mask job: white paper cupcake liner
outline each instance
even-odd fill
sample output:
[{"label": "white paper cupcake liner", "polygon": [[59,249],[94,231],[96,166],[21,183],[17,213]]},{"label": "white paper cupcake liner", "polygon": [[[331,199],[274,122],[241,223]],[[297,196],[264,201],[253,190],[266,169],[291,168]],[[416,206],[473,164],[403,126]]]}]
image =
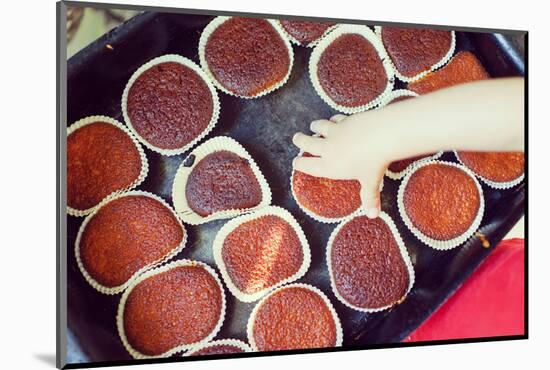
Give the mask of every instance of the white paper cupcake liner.
[{"label": "white paper cupcake liner", "polygon": [[[362,25],[351,25],[346,24],[339,25],[323,38],[318,43],[313,50],[309,62],[309,71],[310,79],[316,92],[329,106],[338,111],[348,114],[352,114],[368,110],[377,106],[384,100],[386,95],[392,91],[394,83],[394,71],[389,61],[390,59],[379,39],[369,27]],[[322,54],[329,45],[340,36],[346,34],[357,34],[363,37],[372,44],[379,56],[384,67],[388,81],[384,91],[368,103],[360,106],[349,107],[338,104],[325,92],[319,80],[317,73],[317,66]]]},{"label": "white paper cupcake liner", "polygon": [[[281,20],[275,20],[278,24],[290,42],[298,46],[304,46],[302,47],[312,48],[316,46],[319,42],[321,40],[325,37],[333,30],[339,25],[337,24],[333,25],[326,29],[320,37],[314,40],[307,44],[303,44],[299,41],[286,30],[280,21]],[[322,23],[324,22],[320,22],[318,23]]]},{"label": "white paper cupcake liner", "polygon": [[261,301],[259,301],[252,311],[247,324],[247,334],[248,340],[253,351],[259,351],[255,341],[253,333],[255,320],[258,312],[263,303],[271,296],[284,289],[293,288],[303,288],[312,291],[320,296],[327,306],[332,315],[335,324],[336,332],[336,342],[334,347],[339,347],[342,345],[343,337],[343,332],[340,320],[332,304],[326,295],[319,289],[309,284],[297,283],[287,284],[272,291],[267,295],[263,297]]},{"label": "white paper cupcake liner", "polygon": [[[484,198],[482,189],[473,172],[464,166],[456,163],[436,160],[431,160],[427,161],[420,161],[415,163],[402,181],[398,190],[397,199],[397,203],[400,215],[408,229],[422,242],[430,247],[439,250],[448,250],[457,247],[467,240],[476,232],[480,225],[484,214]],[[415,227],[405,211],[404,200],[404,192],[410,178],[418,169],[431,164],[438,164],[456,167],[464,171],[474,182],[478,190],[480,202],[478,212],[469,228],[462,234],[452,239],[446,240],[438,240],[431,238],[423,233]]]},{"label": "white paper cupcake liner", "polygon": [[232,346],[242,349],[245,353],[253,352],[252,348],[246,343],[240,340],[236,339],[222,339],[216,340],[191,348],[187,353],[182,354],[182,357],[187,357],[191,356],[195,353],[206,348],[217,346],[225,345]]},{"label": "white paper cupcake liner", "polygon": [[380,109],[391,103],[396,99],[402,97],[418,97],[419,95],[415,92],[410,90],[404,89],[397,89],[390,92],[390,93],[386,95],[384,100],[380,102],[380,103],[376,109]]},{"label": "white paper cupcake liner", "polygon": [[[193,225],[197,225],[216,220],[230,218],[243,214],[252,212],[267,206],[271,203],[271,190],[263,174],[249,153],[235,140],[229,137],[223,136],[218,136],[208,140],[197,147],[183,160],[176,173],[173,184],[172,191],[172,199],[176,213],[183,222]],[[262,198],[261,202],[255,207],[244,209],[233,209],[216,212],[208,216],[204,217],[196,213],[189,207],[186,196],[186,187],[188,178],[195,167],[203,158],[210,154],[219,151],[229,151],[247,160],[261,188]],[[191,156],[195,156],[193,164],[189,167],[185,166]]]},{"label": "white paper cupcake liner", "polygon": [[[142,143],[148,148],[163,155],[170,156],[180,154],[190,149],[209,133],[214,127],[218,120],[220,112],[220,104],[216,89],[209,77],[200,67],[191,60],[182,56],[174,54],[167,54],[155,58],[149,61],[137,69],[130,78],[123,92],[121,100],[121,106],[124,119],[128,127],[137,138]],[[208,125],[199,135],[190,142],[179,148],[171,149],[166,149],[155,146],[142,137],[134,128],[127,111],[127,100],[130,89],[135,81],[146,71],[156,65],[169,62],[178,63],[193,70],[206,84],[211,94],[213,106],[212,116]]]},{"label": "white paper cupcake liner", "polygon": [[439,151],[433,155],[424,157],[417,160],[408,165],[405,169],[399,172],[394,172],[389,169],[390,168],[386,169],[385,175],[389,178],[393,180],[399,180],[403,178],[413,167],[414,164],[418,162],[425,161],[435,160],[441,157],[444,153],[444,151]]},{"label": "white paper cupcake liner", "polygon": [[[169,357],[175,353],[200,346],[212,340],[220,330],[225,318],[226,312],[226,300],[224,290],[220,280],[215,271],[205,263],[198,261],[182,259],[164,265],[148,271],[133,282],[123,294],[118,307],[116,320],[118,333],[125,348],[134,359],[140,359],[163,358]],[[204,268],[216,281],[220,289],[222,303],[220,317],[214,329],[209,334],[199,341],[193,343],[180,345],[169,350],[162,354],[153,356],[146,355],[139,352],[131,346],[126,336],[124,325],[124,311],[126,302],[133,289],[140,283],[146,279],[151,277],[181,266],[198,266]]]},{"label": "white paper cupcake liner", "polygon": [[[226,285],[231,293],[239,300],[243,302],[252,302],[257,300],[269,292],[285,284],[295,281],[304,276],[310,266],[311,258],[309,244],[301,227],[289,211],[277,206],[268,206],[257,211],[228,221],[218,232],[213,243],[213,253],[216,264]],[[252,294],[248,294],[239,290],[231,279],[222,256],[223,247],[226,237],[239,226],[245,223],[269,215],[277,216],[288,222],[294,230],[299,238],[303,254],[303,260],[301,266],[293,275],[282,280],[271,286]]]},{"label": "white paper cupcake liner", "polygon": [[[362,209],[362,203],[352,212],[347,215],[340,217],[333,217],[335,218],[325,217],[317,214],[300,203],[299,199],[296,194],[293,183],[293,179],[296,172],[294,168],[294,161],[293,162],[292,170],[290,179],[291,193],[294,200],[299,207],[306,215],[319,222],[328,224],[341,222],[343,220],[351,216],[357,215]],[[379,191],[382,192],[384,185],[384,178],[380,183]],[[298,156],[293,160],[295,160],[303,156],[304,152],[303,150],[300,150]],[[320,134],[314,134],[313,137],[320,137]]]},{"label": "white paper cupcake liner", "polygon": [[389,228],[399,248],[402,258],[406,265],[409,275],[409,285],[406,292],[404,294],[398,301],[388,305],[380,307],[359,307],[354,305],[349,302],[339,293],[337,289],[332,267],[332,260],[331,256],[334,240],[342,228],[349,222],[359,216],[363,216],[366,214],[361,211],[356,215],[348,217],[337,226],[330,235],[327,245],[326,254],[326,259],[331,285],[332,290],[338,300],[348,307],[361,312],[376,312],[385,310],[401,303],[407,296],[414,285],[415,277],[414,269],[407,249],[395,224],[391,217],[386,212],[381,212],[379,216],[386,224]]},{"label": "white paper cupcake liner", "polygon": [[523,181],[524,177],[524,172],[517,178],[511,181],[505,182],[498,182],[491,180],[487,179],[468,167],[465,163],[463,163],[457,151],[453,150],[455,156],[460,163],[469,169],[484,183],[490,187],[495,189],[504,190],[509,189],[517,185]]},{"label": "white paper cupcake liner", "polygon": [[143,149],[134,135],[125,125],[110,117],[98,115],[89,116],[79,120],[72,124],[67,130],[67,137],[77,130],[87,125],[98,122],[104,122],[112,125],[120,129],[129,136],[139,153],[141,164],[141,170],[137,179],[128,187],[114,191],[93,207],[83,210],[76,209],[67,205],[67,213],[72,216],[82,217],[91,213],[104,201],[124,192],[135,188],[141,184],[147,176],[149,168],[147,158]]},{"label": "white paper cupcake liner", "polygon": [[293,50],[287,35],[278,22],[270,19],[265,19],[271,24],[283,41],[288,52],[289,60],[289,66],[288,71],[284,78],[270,87],[252,96],[240,95],[229,90],[218,81],[210,69],[206,60],[205,50],[207,41],[216,28],[233,17],[223,16],[219,16],[215,18],[206,26],[201,34],[198,47],[198,53],[201,66],[204,71],[218,89],[229,95],[246,99],[251,99],[264,96],[280,88],[288,81],[294,62],[294,57]]},{"label": "white paper cupcake liner", "polygon": [[[79,229],[75,243],[75,255],[78,267],[87,282],[95,289],[101,293],[111,295],[117,294],[123,291],[139,276],[146,271],[160,265],[169,260],[179,253],[185,247],[187,240],[187,232],[174,211],[163,199],[156,195],[145,191],[131,191],[119,194],[110,198],[106,199],[90,214],[85,218]],[[134,273],[125,283],[115,287],[108,287],[101,284],[94,279],[85,268],[80,255],[80,242],[83,234],[88,224],[101,209],[104,206],[114,200],[129,196],[143,196],[151,198],[159,202],[169,210],[174,216],[183,231],[183,239],[175,248],[162,258],[143,267]]]},{"label": "white paper cupcake liner", "polygon": [[[396,77],[402,81],[408,83],[413,82],[419,80],[424,77],[429,73],[434,71],[445,65],[452,57],[454,53],[456,45],[456,40],[455,31],[451,31],[451,44],[449,49],[445,56],[440,60],[434,64],[428,69],[416,75],[409,77],[405,76],[400,73],[391,59],[391,57],[388,58],[392,68]],[[375,26],[375,32],[379,39],[383,46],[382,35],[382,31],[383,27],[379,26]]]}]

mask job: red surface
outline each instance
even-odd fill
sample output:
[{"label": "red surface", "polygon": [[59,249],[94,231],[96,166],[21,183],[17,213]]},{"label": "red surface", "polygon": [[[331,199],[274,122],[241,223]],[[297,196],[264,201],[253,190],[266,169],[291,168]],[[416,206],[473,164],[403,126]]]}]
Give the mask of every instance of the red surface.
[{"label": "red surface", "polygon": [[486,337],[524,334],[524,239],[510,239],[502,242],[460,288],[431,316],[414,332],[404,342]]}]

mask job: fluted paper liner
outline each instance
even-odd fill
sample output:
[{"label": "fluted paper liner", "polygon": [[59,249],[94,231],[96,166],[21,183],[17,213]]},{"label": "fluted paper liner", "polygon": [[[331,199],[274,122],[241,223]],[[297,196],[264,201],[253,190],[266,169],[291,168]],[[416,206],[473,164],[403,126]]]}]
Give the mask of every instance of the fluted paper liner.
[{"label": "fluted paper liner", "polygon": [[[392,91],[394,83],[394,73],[387,54],[379,39],[369,27],[362,25],[351,25],[346,24],[338,26],[323,38],[319,42],[312,52],[309,62],[309,71],[310,79],[316,92],[321,98],[325,102],[334,109],[347,114],[352,114],[368,110],[377,106],[380,102],[384,100],[386,95]],[[346,34],[357,34],[365,38],[368,42],[372,44],[379,56],[383,65],[388,81],[384,91],[368,103],[360,106],[349,107],[338,104],[325,92],[319,80],[317,73],[317,69],[318,63],[322,54],[329,45],[340,36]]]},{"label": "fluted paper liner", "polygon": [[[476,172],[472,169],[470,170],[484,183],[490,187],[496,189],[504,190],[509,189],[517,185],[523,181],[524,177],[524,172],[517,178],[511,181],[503,182],[499,182],[488,179],[482,176]],[[464,163],[463,163],[457,151],[453,150],[454,154],[458,161],[467,168],[470,168]]]},{"label": "fluted paper liner", "polygon": [[265,19],[274,28],[281,38],[287,49],[289,57],[289,64],[288,71],[284,78],[266,89],[251,96],[240,95],[229,90],[218,81],[210,69],[206,60],[205,50],[207,41],[216,28],[233,17],[223,16],[219,16],[215,18],[206,26],[201,34],[198,47],[198,53],[201,66],[204,71],[218,89],[229,95],[246,99],[251,99],[264,96],[276,90],[284,85],[289,79],[294,61],[294,57],[293,50],[287,35],[277,21],[269,19]]},{"label": "fluted paper liner", "polygon": [[[167,54],[155,58],[144,64],[136,70],[127,83],[121,99],[121,106],[124,119],[128,127],[137,138],[142,143],[148,148],[163,155],[170,156],[180,154],[190,149],[202,139],[213,129],[217,122],[220,112],[220,102],[215,87],[210,79],[198,65],[191,60],[182,56],[174,54]],[[127,100],[130,89],[135,81],[146,71],[156,65],[169,62],[178,63],[193,70],[204,82],[207,86],[212,97],[213,109],[209,124],[198,136],[188,143],[179,148],[171,149],[160,148],[150,143],[135,130],[128,114],[127,107]]]},{"label": "fluted paper liner", "polygon": [[386,95],[384,100],[380,102],[379,106],[376,108],[378,109],[382,108],[391,103],[396,99],[402,97],[416,97],[420,96],[415,92],[407,89],[397,89],[392,91]]},{"label": "fluted paper liner", "polygon": [[[226,301],[223,287],[214,269],[202,262],[198,261],[182,259],[164,265],[148,271],[142,275],[129,286],[122,296],[118,307],[116,320],[118,333],[125,348],[131,356],[136,359],[166,358],[178,352],[183,351],[203,345],[212,340],[220,330],[225,318],[226,312]],[[205,337],[199,341],[192,343],[180,345],[169,350],[162,354],[153,356],[143,354],[134,349],[128,341],[125,333],[124,322],[124,310],[126,301],[134,288],[140,283],[148,278],[182,266],[198,266],[204,268],[216,281],[219,287],[221,294],[222,305],[219,319],[214,329]]]},{"label": "fluted paper liner", "polygon": [[247,325],[247,334],[248,340],[253,351],[259,351],[255,342],[253,332],[255,319],[259,309],[266,300],[271,296],[284,289],[293,288],[303,288],[312,291],[320,296],[327,306],[332,315],[335,324],[336,332],[336,342],[334,347],[339,347],[342,345],[343,337],[343,333],[340,320],[332,304],[326,295],[318,288],[308,284],[300,283],[295,283],[291,284],[287,284],[272,291],[261,299],[254,308],[249,318]]},{"label": "fluted paper liner", "polygon": [[[428,161],[421,161],[414,163],[411,169],[402,181],[398,190],[397,199],[397,203],[400,215],[408,229],[423,243],[437,250],[448,250],[457,247],[466,241],[476,232],[480,225],[484,212],[484,196],[480,185],[472,171],[460,164],[436,160],[430,160]],[[478,190],[480,202],[478,212],[469,228],[462,234],[452,239],[446,240],[437,240],[429,237],[416,228],[406,213],[404,203],[404,193],[409,180],[414,173],[419,169],[427,165],[438,164],[456,167],[464,171],[474,182]]]},{"label": "fluted paper liner", "polygon": [[[309,245],[305,235],[302,229],[296,220],[289,211],[277,206],[269,206],[252,213],[235,218],[227,222],[218,232],[213,243],[213,253],[216,264],[221,273],[222,277],[230,292],[239,300],[243,302],[252,302],[259,299],[270,291],[285,284],[295,281],[304,276],[310,266],[311,258]],[[222,256],[222,252],[225,240],[229,234],[241,225],[250,221],[255,220],[270,215],[279,217],[286,221],[294,230],[299,238],[303,254],[303,260],[299,269],[292,275],[279,281],[275,284],[255,293],[249,294],[243,292],[233,283]]]},{"label": "fluted paper liner", "polygon": [[[78,267],[87,282],[95,289],[101,293],[111,295],[117,294],[123,291],[141,274],[150,269],[160,265],[169,260],[179,253],[185,246],[187,239],[187,233],[183,225],[172,208],[160,197],[152,193],[141,191],[131,191],[119,194],[103,201],[92,213],[85,218],[79,229],[75,244],[75,255]],[[183,231],[183,236],[182,240],[175,248],[162,258],[143,267],[134,273],[125,283],[115,287],[108,287],[101,284],[94,279],[86,269],[81,259],[80,252],[80,242],[83,234],[88,224],[101,209],[104,206],[114,200],[128,196],[144,196],[156,200],[169,210],[173,214]]]},{"label": "fluted paper liner", "polygon": [[192,348],[181,356],[186,357],[191,356],[195,353],[201,350],[212,347],[225,345],[232,346],[242,349],[245,353],[253,352],[251,347],[246,343],[240,340],[236,339],[219,339],[221,340],[216,340],[206,343],[197,346]]},{"label": "fluted paper liner", "polygon": [[[388,58],[395,75],[399,79],[404,82],[410,83],[419,80],[424,77],[429,73],[434,71],[440,68],[446,64],[452,57],[454,53],[456,45],[456,40],[455,31],[451,31],[451,44],[449,49],[445,56],[426,70],[416,75],[409,77],[405,76],[400,73],[391,59],[391,57]],[[382,26],[375,26],[375,32],[379,39],[385,49],[382,39]]]},{"label": "fluted paper liner", "polygon": [[[320,40],[321,40],[325,37],[333,30],[339,25],[335,24],[326,29],[321,36],[307,44],[303,44],[299,41],[286,30],[282,24],[280,20],[275,20],[278,24],[290,42],[298,46],[304,46],[302,47],[312,48],[318,44]],[[325,23],[323,22],[317,22],[320,23]]]},{"label": "fluted paper liner", "polygon": [[[219,136],[208,140],[197,147],[183,160],[176,173],[173,184],[172,191],[172,199],[176,213],[183,222],[193,225],[202,224],[214,220],[230,218],[243,214],[251,212],[267,206],[271,203],[271,191],[268,184],[259,168],[249,153],[235,140],[229,137],[223,136]],[[196,213],[189,207],[186,196],[186,187],[188,178],[195,167],[203,158],[210,154],[219,151],[229,151],[247,160],[260,186],[262,195],[262,199],[258,205],[252,208],[223,210],[204,217]],[[194,156],[194,161],[192,165],[188,167],[185,164],[191,156]]]},{"label": "fluted paper liner", "polygon": [[149,168],[147,158],[143,149],[134,135],[128,128],[118,121],[110,117],[99,115],[92,115],[79,120],[72,124],[67,130],[67,137],[77,130],[87,125],[98,122],[102,122],[110,124],[120,129],[129,136],[139,153],[141,164],[141,170],[137,179],[131,184],[128,187],[113,191],[111,194],[107,195],[104,199],[94,206],[84,210],[74,209],[67,204],[67,212],[69,215],[81,217],[91,213],[104,201],[124,192],[135,188],[141,184],[147,176]]},{"label": "fluted paper liner", "polygon": [[361,312],[375,312],[382,311],[402,302],[408,294],[414,285],[415,275],[414,270],[408,251],[392,218],[386,212],[382,212],[378,215],[386,224],[389,228],[399,248],[402,258],[406,265],[409,275],[409,285],[406,291],[400,300],[388,305],[380,307],[362,307],[356,306],[347,301],[338,291],[332,268],[332,260],[331,256],[334,240],[345,225],[357,217],[366,215],[362,210],[356,215],[348,217],[337,226],[330,235],[326,251],[326,259],[332,290],[338,300],[348,307]]},{"label": "fluted paper liner", "polygon": [[424,157],[417,160],[408,165],[405,169],[399,172],[394,172],[392,171],[388,168],[386,169],[385,174],[388,178],[395,180],[399,180],[403,178],[413,167],[414,164],[418,162],[434,160],[438,159],[442,156],[444,152],[443,151],[439,151],[433,155]]}]

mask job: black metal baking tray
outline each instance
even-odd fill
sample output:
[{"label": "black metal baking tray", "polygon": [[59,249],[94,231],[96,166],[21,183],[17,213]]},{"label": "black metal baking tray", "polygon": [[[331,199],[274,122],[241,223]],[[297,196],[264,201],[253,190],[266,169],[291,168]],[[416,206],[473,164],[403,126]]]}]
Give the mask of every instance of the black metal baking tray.
[{"label": "black metal baking tray", "polygon": [[[416,272],[415,285],[405,301],[393,309],[378,313],[366,314],[349,309],[336,300],[331,290],[325,260],[326,242],[335,225],[323,225],[306,216],[297,206],[290,193],[291,161],[299,152],[291,143],[291,136],[298,131],[308,132],[309,123],[315,119],[328,117],[336,113],[316,95],[308,77],[307,66],[311,49],[294,46],[295,58],[290,79],[282,88],[262,98],[249,100],[232,97],[220,92],[221,114],[215,129],[207,136],[228,135],[239,141],[254,157],[269,183],[273,193],[273,203],[289,210],[303,227],[311,246],[312,262],[309,271],[300,281],[312,284],[323,290],[332,301],[343,324],[345,346],[376,346],[389,343],[399,343],[437,308],[474,270],[524,213],[525,183],[505,191],[493,190],[483,185],[486,207],[481,229],[492,245],[489,249],[484,248],[475,236],[463,245],[451,251],[437,251],[423,245],[406,229],[397,212],[396,197],[398,182],[386,178],[382,198],[382,207],[394,219],[410,253]],[[68,124],[86,116],[100,114],[113,117],[123,122],[120,104],[123,89],[131,74],[143,63],[162,54],[177,53],[198,62],[197,45],[202,30],[213,17],[202,15],[158,13],[146,12],[135,17],[88,46],[68,61],[67,70]],[[69,336],[74,337],[67,350],[71,353],[80,353],[81,361],[94,362],[130,360],[118,337],[115,322],[116,311],[120,295],[108,296],[99,293],[87,284],[77,266],[74,254],[74,241],[83,218],[67,216],[68,228],[67,294]],[[493,76],[519,75],[524,72],[523,57],[523,37],[517,36],[513,39],[487,33],[457,32],[457,50],[472,50]],[[166,158],[145,148],[151,169],[140,189],[158,194],[171,204],[171,190],[174,173],[186,154]],[[210,244],[225,220],[220,220],[197,226],[186,226],[189,236],[187,246],[176,258],[198,259],[215,267]],[[227,318],[217,338],[237,338],[246,340],[245,326],[254,304],[239,303],[228,291]],[[446,153],[442,159],[456,161],[451,153]]]}]

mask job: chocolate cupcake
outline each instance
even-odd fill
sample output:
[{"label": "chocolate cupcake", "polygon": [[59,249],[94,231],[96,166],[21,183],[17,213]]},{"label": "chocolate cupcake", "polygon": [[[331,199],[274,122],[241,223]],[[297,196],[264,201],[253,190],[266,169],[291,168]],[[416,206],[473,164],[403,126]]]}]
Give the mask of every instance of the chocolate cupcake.
[{"label": "chocolate cupcake", "polygon": [[193,348],[187,352],[183,355],[184,357],[191,356],[200,356],[223,355],[227,355],[243,353],[252,352],[252,350],[249,345],[242,341],[235,339],[223,339],[219,340],[216,340]]},{"label": "chocolate cupcake", "polygon": [[84,216],[92,212],[101,201],[118,193],[135,188],[145,179],[148,171],[147,159],[140,145],[127,128],[117,121],[109,117],[101,116],[91,116],[80,120],[71,125],[67,131],[67,213],[74,216]]},{"label": "chocolate cupcake", "polygon": [[414,283],[414,271],[407,251],[393,221],[386,213],[382,212],[377,219],[369,219],[362,213],[354,217],[349,218],[337,226],[330,237],[327,248],[327,264],[333,292],[339,300],[352,309],[365,312],[372,312],[386,309],[404,300]]},{"label": "chocolate cupcake", "polygon": [[461,51],[455,55],[447,65],[437,71],[430,73],[426,76],[418,81],[413,82],[408,84],[407,88],[421,95],[444,88],[459,84],[473,81],[489,79],[489,75],[475,55],[467,51]]},{"label": "chocolate cupcake", "polygon": [[378,105],[393,88],[393,73],[384,49],[376,35],[366,26],[352,25],[339,25],[318,43],[311,55],[309,63],[309,72],[312,83],[319,96],[334,109],[349,114],[365,111]]},{"label": "chocolate cupcake", "polygon": [[[398,180],[404,177],[409,167],[417,161],[421,160],[438,159],[443,154],[443,150],[439,152],[402,159],[392,162],[388,167],[385,174],[391,179]],[[379,109],[391,104],[401,101],[411,99],[418,96],[418,94],[412,91],[404,89],[399,89],[391,92],[385,100],[378,108]]]},{"label": "chocolate cupcake", "polygon": [[453,248],[465,242],[477,229],[480,225],[484,209],[484,200],[481,188],[475,177],[466,167],[454,163],[438,161],[424,161],[416,163],[401,183],[398,192],[398,206],[400,214],[405,224],[418,239],[431,247],[444,250]]},{"label": "chocolate cupcake", "polygon": [[196,225],[218,219],[229,218],[267,206],[271,201],[271,192],[263,175],[250,155],[238,142],[228,137],[221,136],[210,139],[194,149],[179,167],[174,180],[172,191],[172,197],[174,206],[178,215],[184,222]]},{"label": "chocolate cupcake", "polygon": [[258,351],[270,351],[337,347],[342,345],[342,331],[340,321],[332,305],[323,292],[313,286],[304,284],[290,284],[277,289],[266,296],[255,306],[249,319],[247,329],[248,340],[253,350]]},{"label": "chocolate cupcake", "polygon": [[287,20],[279,20],[278,22],[287,34],[290,41],[295,44],[308,47],[312,47],[316,45],[321,38],[333,29],[336,24],[333,23],[323,22],[299,21]]},{"label": "chocolate cupcake", "polygon": [[150,149],[164,155],[170,155],[181,154],[190,148],[206,135],[215,125],[218,119],[220,106],[215,88],[204,72],[193,61],[178,55],[166,55],[156,58],[143,65],[132,75],[125,88],[122,98],[122,110],[126,124],[136,135],[140,141]]},{"label": "chocolate cupcake", "polygon": [[415,81],[419,79],[447,63],[454,53],[455,45],[455,36],[454,31],[431,29],[385,27],[376,26],[374,30],[381,40],[384,47],[388,54],[396,76],[401,80],[405,82]]},{"label": "chocolate cupcake", "polygon": [[525,168],[523,152],[479,152],[455,151],[455,155],[459,161],[471,170],[485,183],[491,187],[498,189],[506,189],[514,186],[518,184],[523,180]]},{"label": "chocolate cupcake", "polygon": [[300,226],[291,214],[283,208],[273,206],[269,206],[251,214],[241,216],[230,221],[223,226],[217,234],[213,244],[214,259],[229,290],[236,298],[244,302],[251,302],[257,300],[274,288],[296,280],[305,274],[310,264],[310,254],[308,242]]},{"label": "chocolate cupcake", "polygon": [[214,270],[202,262],[187,260],[179,260],[149,271],[138,278],[124,293],[118,306],[117,319],[117,328],[122,342],[127,351],[136,359],[168,357],[175,353],[199,346],[211,340],[220,329],[225,317],[225,297],[223,288]]},{"label": "chocolate cupcake", "polygon": [[172,209],[159,197],[150,193],[139,191],[131,191],[117,196],[104,202],[91,214],[84,221],[79,230],[75,245],[75,254],[78,266],[88,283],[97,290],[106,294],[115,294],[122,291],[138,276],[145,271],[170,259],[184,248],[186,240],[186,231]]},{"label": "chocolate cupcake", "polygon": [[199,43],[199,56],[202,67],[214,82],[217,88],[228,94],[244,98],[255,98],[273,91],[285,84],[289,77],[293,61],[293,52],[291,46],[279,24],[275,21],[257,18],[230,17],[220,16],[212,20],[202,32]]},{"label": "chocolate cupcake", "polygon": [[[304,212],[309,216],[319,221],[327,223],[338,222],[344,218],[356,212],[361,206],[360,190],[361,186],[359,182],[355,180],[335,180],[326,178],[316,177],[293,169],[291,179],[291,190],[293,198]],[[312,156],[308,153],[304,153],[303,156]]]}]

